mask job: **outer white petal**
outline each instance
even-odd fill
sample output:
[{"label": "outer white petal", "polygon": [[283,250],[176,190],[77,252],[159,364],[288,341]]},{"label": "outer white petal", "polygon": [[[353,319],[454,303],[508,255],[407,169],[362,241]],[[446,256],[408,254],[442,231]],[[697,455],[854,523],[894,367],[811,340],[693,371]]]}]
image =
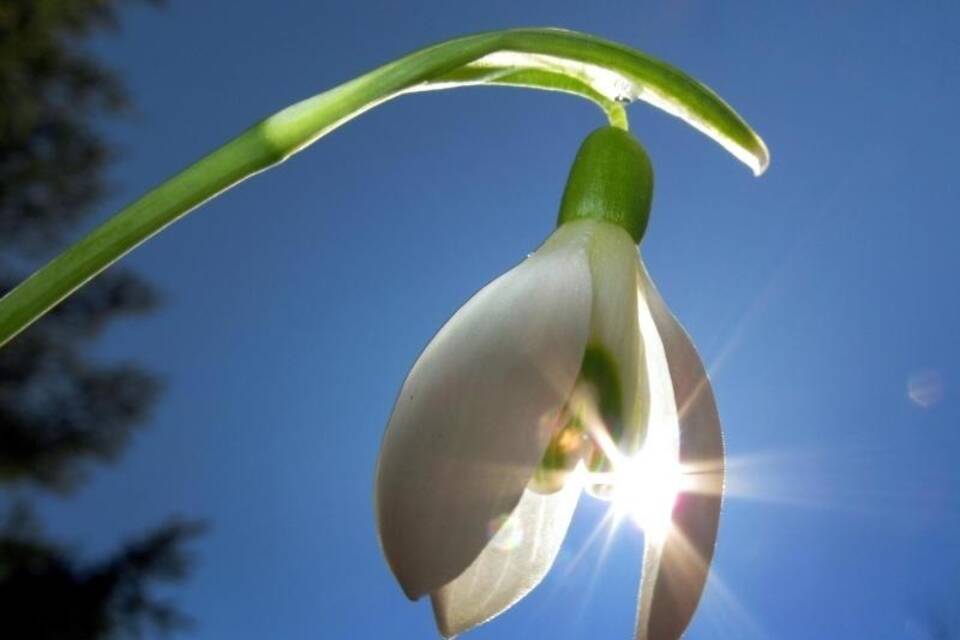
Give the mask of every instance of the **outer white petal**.
[{"label": "outer white petal", "polygon": [[439,631],[446,637],[456,635],[493,618],[520,600],[542,580],[552,566],[566,534],[582,488],[579,473],[568,478],[562,490],[551,494],[540,494],[528,489],[506,523],[469,568],[454,581],[432,594],[433,607]]},{"label": "outer white petal", "polygon": [[381,544],[390,566],[408,597],[415,599],[454,580],[472,564],[489,542],[491,524],[514,510],[544,452],[559,412],[575,384],[589,332],[591,285],[586,247],[594,225],[564,225],[531,257],[480,291],[441,329],[417,361],[401,389],[383,441],[376,479],[376,507]]},{"label": "outer white petal", "polygon": [[[679,458],[686,482],[673,511],[673,526],[662,540],[647,539],[637,618],[636,636],[637,640],[674,640],[680,637],[691,620],[705,585],[717,535],[723,487],[723,446],[720,422],[712,390],[701,360],[688,336],[669,311],[641,264],[639,272],[641,299],[646,301],[668,365],[679,423]],[[643,337],[647,344],[658,339],[645,333]]]}]

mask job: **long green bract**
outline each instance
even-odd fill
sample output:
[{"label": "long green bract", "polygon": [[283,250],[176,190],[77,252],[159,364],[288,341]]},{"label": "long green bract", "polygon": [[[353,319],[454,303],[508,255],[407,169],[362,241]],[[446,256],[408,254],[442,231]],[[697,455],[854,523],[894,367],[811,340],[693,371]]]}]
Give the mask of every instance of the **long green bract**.
[{"label": "long green bract", "polygon": [[568,92],[598,103],[614,126],[627,127],[623,104],[636,100],[644,100],[679,117],[721,144],[760,175],[770,161],[764,144],[736,112],[708,88],[673,67],[630,48],[585,34],[557,29],[517,29],[466,36],[422,49],[330,90],[293,105],[265,119],[137,199],[48,263],[0,300],[0,347],[63,299],[128,252],[193,209],[245,179],[279,163],[366,110],[405,93],[473,85],[505,85]]}]

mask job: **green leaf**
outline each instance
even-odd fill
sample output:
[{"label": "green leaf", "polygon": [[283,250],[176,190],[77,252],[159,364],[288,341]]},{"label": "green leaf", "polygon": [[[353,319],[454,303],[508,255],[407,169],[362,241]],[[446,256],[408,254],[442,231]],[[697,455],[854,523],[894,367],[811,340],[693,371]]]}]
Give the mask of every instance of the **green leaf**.
[{"label": "green leaf", "polygon": [[466,36],[422,49],[270,116],[136,200],[47,264],[0,300],[0,345],[4,344],[65,297],[141,243],[193,209],[245,179],[288,158],[351,119],[388,100],[407,93],[474,85],[503,85],[558,91],[579,95],[598,104],[613,125],[626,128],[626,116],[622,105],[639,99],[679,117],[712,138],[760,175],[770,160],[764,143],[734,111],[708,88],[677,69],[628,47],[581,33],[555,29],[517,29]]}]

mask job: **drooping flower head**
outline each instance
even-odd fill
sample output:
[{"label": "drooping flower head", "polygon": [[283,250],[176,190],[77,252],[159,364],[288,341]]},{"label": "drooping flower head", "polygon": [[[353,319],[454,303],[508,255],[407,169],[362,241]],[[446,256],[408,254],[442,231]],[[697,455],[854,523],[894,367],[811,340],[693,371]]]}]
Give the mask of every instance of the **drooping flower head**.
[{"label": "drooping flower head", "polygon": [[557,229],[534,254],[477,293],[443,327],[419,357],[401,389],[384,437],[376,478],[376,510],[381,543],[389,564],[408,598],[430,595],[440,633],[449,637],[491,619],[523,597],[542,580],[553,563],[583,490],[625,509],[645,531],[645,548],[637,617],[637,639],[664,640],[679,638],[693,615],[705,583],[717,533],[723,478],[723,451],[718,414],[704,368],[689,338],[667,309],[636,251],[647,225],[654,179],[648,158],[639,143],[619,128],[602,128],[588,136],[577,155],[562,202]]}]

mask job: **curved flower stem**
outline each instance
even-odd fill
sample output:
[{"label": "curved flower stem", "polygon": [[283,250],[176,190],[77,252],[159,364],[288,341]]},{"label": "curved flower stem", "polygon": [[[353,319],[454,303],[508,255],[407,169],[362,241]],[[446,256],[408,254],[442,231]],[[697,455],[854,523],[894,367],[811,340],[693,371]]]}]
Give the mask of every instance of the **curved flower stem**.
[{"label": "curved flower stem", "polygon": [[630,48],[581,33],[554,29],[517,29],[466,36],[422,49],[270,116],[128,205],[0,299],[0,347],[63,299],[128,252],[199,205],[253,175],[279,163],[351,119],[384,102],[405,93],[473,85],[505,85],[568,92],[597,102],[613,125],[626,128],[624,105],[639,98],[682,118],[726,148],[760,175],[770,160],[762,141],[724,101],[702,84],[677,69]]}]

